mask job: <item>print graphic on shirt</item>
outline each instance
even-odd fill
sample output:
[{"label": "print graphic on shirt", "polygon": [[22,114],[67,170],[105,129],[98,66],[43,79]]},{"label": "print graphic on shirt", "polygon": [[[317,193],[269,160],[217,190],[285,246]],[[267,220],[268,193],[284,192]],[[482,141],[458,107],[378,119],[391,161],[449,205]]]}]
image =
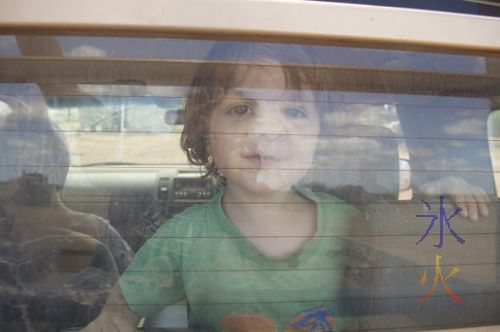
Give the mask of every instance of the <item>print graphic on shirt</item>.
[{"label": "print graphic on shirt", "polygon": [[287,324],[285,330],[286,332],[297,331],[305,331],[309,332],[324,331],[335,331],[335,318],[334,311],[326,306],[322,305],[306,311],[302,312],[290,320]]},{"label": "print graphic on shirt", "polygon": [[[326,306],[322,305],[308,310],[302,311],[287,322],[284,329],[285,332],[299,331],[308,332],[312,332],[321,331],[326,332],[335,330],[335,322],[334,311]],[[252,331],[259,332],[277,332],[277,324],[272,320],[264,315],[259,313],[232,313],[224,316],[221,321],[221,329],[225,332],[248,332]]]}]

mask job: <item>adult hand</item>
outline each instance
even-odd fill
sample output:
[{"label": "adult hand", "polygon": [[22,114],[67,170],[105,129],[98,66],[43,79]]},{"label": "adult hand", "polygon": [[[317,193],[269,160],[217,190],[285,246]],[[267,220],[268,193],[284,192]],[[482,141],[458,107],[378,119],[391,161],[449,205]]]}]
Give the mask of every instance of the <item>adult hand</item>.
[{"label": "adult hand", "polygon": [[420,190],[423,195],[427,197],[445,196],[450,198],[454,202],[456,206],[461,208],[462,210],[459,214],[463,217],[468,219],[472,222],[478,221],[479,217],[488,217],[489,213],[488,208],[489,198],[485,191],[480,187],[473,185],[458,177],[449,176],[426,184],[421,187]]}]

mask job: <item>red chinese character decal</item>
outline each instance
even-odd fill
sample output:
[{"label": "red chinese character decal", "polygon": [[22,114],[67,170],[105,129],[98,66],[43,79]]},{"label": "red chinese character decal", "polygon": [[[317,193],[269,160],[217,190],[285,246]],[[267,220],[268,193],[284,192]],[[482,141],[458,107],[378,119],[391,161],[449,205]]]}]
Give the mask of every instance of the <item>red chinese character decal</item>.
[{"label": "red chinese character decal", "polygon": [[[454,267],[452,271],[444,278],[439,264],[439,260],[443,257],[436,255],[436,274],[434,278],[434,283],[432,287],[428,293],[422,298],[415,303],[418,304],[426,300],[433,292],[438,282],[438,275],[441,279],[442,283],[445,288],[446,292],[458,303],[462,302],[462,299],[452,292],[450,288],[446,285],[445,281],[449,278],[460,271],[457,267]],[[426,268],[424,274],[421,279],[420,286],[426,282]]]}]

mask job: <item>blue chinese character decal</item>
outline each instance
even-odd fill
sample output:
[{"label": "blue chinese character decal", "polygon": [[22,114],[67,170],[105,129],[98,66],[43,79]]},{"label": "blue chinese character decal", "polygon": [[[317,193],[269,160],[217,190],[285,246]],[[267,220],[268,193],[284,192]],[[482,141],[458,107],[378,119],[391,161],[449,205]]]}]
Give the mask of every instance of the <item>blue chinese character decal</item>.
[{"label": "blue chinese character decal", "polygon": [[[443,244],[443,218],[446,223],[451,233],[459,243],[464,244],[465,240],[458,236],[456,232],[454,232],[450,225],[449,221],[459,213],[462,210],[459,206],[456,210],[449,218],[446,217],[446,213],[443,206],[444,196],[440,196],[440,240],[439,244],[433,246],[441,248]],[[418,245],[428,234],[433,227],[435,221],[439,218],[435,215],[416,215],[416,217],[428,217],[432,218],[432,219],[427,230],[420,240],[416,244]],[[431,205],[423,200],[422,201],[426,206],[429,211],[431,210]]]}]

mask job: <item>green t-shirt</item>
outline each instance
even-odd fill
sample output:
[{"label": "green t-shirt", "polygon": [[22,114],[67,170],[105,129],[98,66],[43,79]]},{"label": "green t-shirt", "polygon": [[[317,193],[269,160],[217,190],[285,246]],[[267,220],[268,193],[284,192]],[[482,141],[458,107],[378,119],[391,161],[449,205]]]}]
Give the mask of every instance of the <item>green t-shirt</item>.
[{"label": "green t-shirt", "polygon": [[268,258],[262,254],[232,225],[223,212],[221,204],[222,191],[208,203],[193,207],[176,216],[158,230],[152,238],[141,248],[120,280],[121,287],[131,309],[141,316],[149,316],[167,306],[186,298],[190,307],[189,319],[190,327],[201,327],[221,331],[237,327],[241,329],[247,326],[269,331],[317,327],[325,330],[342,329],[342,317],[346,310],[339,299],[342,288],[345,259],[344,249],[346,241],[343,237],[349,234],[351,220],[358,212],[355,208],[327,194],[315,193],[304,187],[297,187],[297,191],[305,197],[315,202],[317,207],[317,230],[315,236],[297,252],[284,259],[277,260]]}]

